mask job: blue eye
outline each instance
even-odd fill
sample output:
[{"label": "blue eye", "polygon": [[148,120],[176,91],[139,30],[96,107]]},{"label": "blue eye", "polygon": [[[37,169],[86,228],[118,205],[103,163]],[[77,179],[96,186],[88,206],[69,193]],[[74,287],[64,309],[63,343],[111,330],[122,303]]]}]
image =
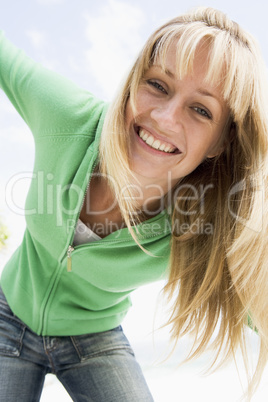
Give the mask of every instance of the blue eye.
[{"label": "blue eye", "polygon": [[168,93],[167,92],[161,84],[160,84],[156,81],[151,80],[147,80],[147,83],[155,88],[160,91],[164,93]]},{"label": "blue eye", "polygon": [[200,107],[194,107],[193,109],[199,114],[202,116],[207,118],[210,119],[212,118],[211,114],[205,109]]}]

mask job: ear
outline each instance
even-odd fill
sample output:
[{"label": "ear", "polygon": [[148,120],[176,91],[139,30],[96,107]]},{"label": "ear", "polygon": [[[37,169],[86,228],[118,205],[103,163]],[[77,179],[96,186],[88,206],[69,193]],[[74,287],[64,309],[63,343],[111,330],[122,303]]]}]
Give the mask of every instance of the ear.
[{"label": "ear", "polygon": [[233,121],[231,124],[229,133],[225,138],[222,144],[219,144],[221,145],[215,147],[207,157],[208,158],[213,158],[220,155],[226,148],[228,143],[229,146],[230,144],[233,140],[234,140],[236,132],[236,125]]}]

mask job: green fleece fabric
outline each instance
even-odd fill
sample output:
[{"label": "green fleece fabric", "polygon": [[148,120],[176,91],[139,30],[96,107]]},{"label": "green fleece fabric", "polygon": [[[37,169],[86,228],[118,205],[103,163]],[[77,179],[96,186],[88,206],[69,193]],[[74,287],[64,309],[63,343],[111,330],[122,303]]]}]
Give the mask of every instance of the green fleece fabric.
[{"label": "green fleece fabric", "polygon": [[77,335],[110,330],[121,323],[131,305],[130,293],[139,286],[165,278],[168,268],[170,249],[170,220],[166,211],[139,225],[141,243],[154,257],[147,254],[139,248],[126,228],[118,230],[99,241],[75,247],[69,256],[72,263],[71,271],[67,271],[68,249],[72,244],[76,225],[92,171],[97,162],[100,136],[107,105],[73,83],[36,63],[10,43],[1,31],[0,36],[0,85],[3,90],[32,131],[35,142],[35,161],[32,180],[25,207],[27,226],[22,243],[5,266],[1,278],[1,286],[13,313],[37,334],[54,336]]}]

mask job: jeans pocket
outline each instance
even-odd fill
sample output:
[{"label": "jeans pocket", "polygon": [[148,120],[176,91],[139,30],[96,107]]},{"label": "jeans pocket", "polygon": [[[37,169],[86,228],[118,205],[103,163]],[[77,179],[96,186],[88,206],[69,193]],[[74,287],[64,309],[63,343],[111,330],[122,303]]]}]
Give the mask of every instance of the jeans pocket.
[{"label": "jeans pocket", "polygon": [[5,301],[1,299],[0,302],[0,354],[7,356],[19,356],[21,351],[23,338],[26,326],[16,318]]},{"label": "jeans pocket", "polygon": [[122,351],[129,353],[134,356],[134,353],[129,343],[122,330],[121,326],[117,327],[117,328],[103,332],[71,337],[72,342],[81,361],[83,361],[95,356],[106,355],[117,353],[121,350]]}]

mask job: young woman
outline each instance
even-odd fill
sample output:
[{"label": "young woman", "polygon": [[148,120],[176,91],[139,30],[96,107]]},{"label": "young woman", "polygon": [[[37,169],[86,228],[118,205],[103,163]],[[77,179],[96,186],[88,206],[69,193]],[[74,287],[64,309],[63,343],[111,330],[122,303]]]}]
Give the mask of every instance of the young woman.
[{"label": "young woman", "polygon": [[46,373],[55,373],[75,401],[151,401],[152,397],[130,346],[122,331],[121,323],[130,306],[130,294],[137,286],[167,277],[165,291],[173,305],[168,322],[172,327],[172,338],[176,341],[180,335],[190,332],[195,335],[192,356],[199,354],[210,342],[219,323],[219,328],[214,342],[217,352],[224,351],[226,358],[240,346],[246,359],[244,328],[247,320],[258,329],[261,344],[260,357],[253,384],[257,384],[267,359],[268,326],[266,317],[268,281],[266,265],[267,205],[265,190],[267,174],[267,91],[264,65],[254,40],[221,12],[208,8],[201,8],[168,22],[149,38],[116,99],[110,107],[68,81],[36,64],[0,35],[0,85],[31,129],[35,138],[36,154],[33,178],[26,204],[27,226],[22,244],[8,262],[1,277],[0,318],[0,396],[6,402],[39,400]]}]

